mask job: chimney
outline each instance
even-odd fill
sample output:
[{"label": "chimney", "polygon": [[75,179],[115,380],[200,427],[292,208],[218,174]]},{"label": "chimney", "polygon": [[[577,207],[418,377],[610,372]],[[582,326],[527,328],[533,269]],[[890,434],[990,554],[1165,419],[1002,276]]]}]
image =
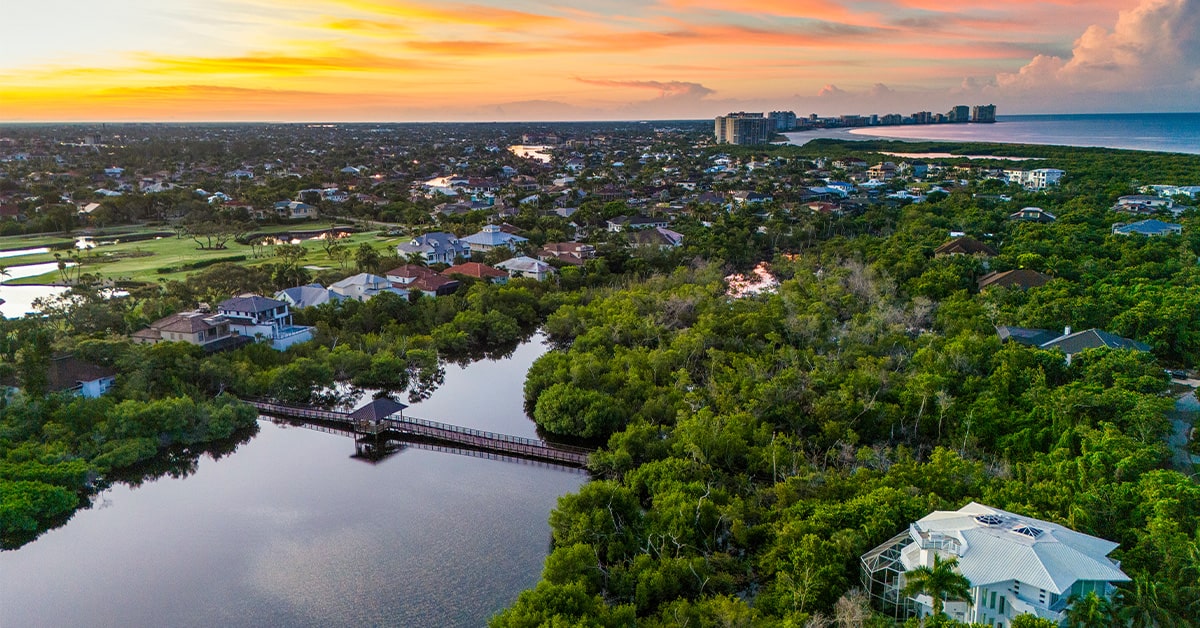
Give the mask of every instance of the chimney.
[{"label": "chimney", "polygon": [[1072,333],[1072,329],[1069,325],[1064,328],[1064,330],[1063,335],[1066,336],[1070,335]]}]

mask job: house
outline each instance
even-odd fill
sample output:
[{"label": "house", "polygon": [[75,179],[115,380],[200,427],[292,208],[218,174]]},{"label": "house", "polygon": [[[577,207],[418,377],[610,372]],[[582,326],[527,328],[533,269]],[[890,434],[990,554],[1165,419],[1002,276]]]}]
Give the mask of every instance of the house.
[{"label": "house", "polygon": [[1160,210],[1168,210],[1173,208],[1174,204],[1172,199],[1168,197],[1155,196],[1149,195],[1127,195],[1119,197],[1113,208],[1114,211],[1137,214],[1151,214]]},{"label": "house", "polygon": [[573,172],[577,172],[581,171],[585,167],[585,163],[583,159],[577,158],[572,158],[565,163],[564,168],[569,171]]},{"label": "house", "polygon": [[219,314],[196,310],[171,315],[151,323],[149,327],[133,333],[130,338],[137,344],[155,344],[159,342],[185,342],[202,347],[208,353],[236,347],[253,340],[235,335],[231,329],[229,319]]},{"label": "house", "polygon": [[368,273],[360,273],[346,278],[331,285],[328,290],[340,299],[352,299],[364,302],[383,292],[390,292],[407,299],[409,292],[404,289],[394,287],[391,281],[384,277]]},{"label": "house", "polygon": [[469,262],[449,267],[442,271],[442,274],[448,277],[458,274],[495,283],[506,283],[510,275],[506,272],[487,265],[475,262]]},{"label": "house", "polygon": [[433,296],[440,296],[452,294],[458,289],[460,283],[426,267],[413,264],[407,264],[384,273],[387,279],[394,287],[410,291],[416,291]]},{"label": "house", "polygon": [[471,250],[468,244],[460,240],[453,233],[439,232],[432,232],[415,237],[411,241],[397,245],[398,254],[402,257],[407,257],[414,253],[421,255],[425,262],[430,264],[437,263],[453,264],[458,257],[469,258],[471,254]]},{"label": "house", "polygon": [[1148,219],[1127,224],[1123,223],[1117,223],[1112,226],[1112,233],[1115,235],[1130,235],[1135,234],[1149,236],[1159,236],[1173,234],[1180,234],[1182,230],[1182,226],[1174,223],[1168,223],[1154,219]]},{"label": "house", "polygon": [[308,285],[289,288],[275,293],[274,298],[287,304],[293,308],[313,307],[330,302],[337,302],[346,297],[332,291],[319,284],[308,284]]},{"label": "house", "polygon": [[872,166],[866,171],[870,178],[882,181],[887,181],[895,177],[897,172],[897,166],[892,162],[883,162]]},{"label": "house", "polygon": [[1048,350],[1059,350],[1066,354],[1068,364],[1074,355],[1088,349],[1100,348],[1121,349],[1146,352],[1150,350],[1149,345],[1094,328],[1074,333],[1070,326],[1066,327],[1061,334],[1048,330],[997,326],[997,331],[1001,341],[1011,341]]},{"label": "house", "polygon": [[751,191],[737,191],[732,194],[733,202],[739,205],[751,203],[759,203],[770,202],[774,199],[769,195]]},{"label": "house", "polygon": [[627,229],[644,229],[656,227],[661,227],[665,228],[669,225],[669,221],[664,218],[653,218],[645,216],[638,215],[634,216],[617,216],[607,221],[607,230],[610,232],[621,232]]},{"label": "house", "polygon": [[271,343],[272,348],[283,351],[291,345],[311,340],[313,328],[294,325],[288,304],[282,301],[252,294],[236,296],[217,305],[218,313],[226,318],[230,329],[244,336]]},{"label": "house", "polygon": [[1017,269],[1008,271],[994,271],[987,274],[977,280],[977,286],[980,291],[993,287],[999,287],[1025,289],[1041,286],[1051,281],[1052,277],[1030,269]]},{"label": "house", "polygon": [[996,251],[989,246],[974,239],[969,237],[958,237],[941,245],[934,250],[934,256],[949,255],[980,255],[988,257],[997,255]]},{"label": "house", "polygon": [[1029,190],[1043,190],[1049,187],[1058,185],[1062,177],[1066,174],[1063,170],[1051,168],[1041,168],[1028,171],[1020,170],[1004,170],[1004,176],[1009,182],[1018,184]]},{"label": "house", "polygon": [[630,243],[635,246],[646,246],[657,247],[661,249],[667,249],[682,246],[683,240],[683,235],[673,231],[662,227],[656,227],[652,229],[643,229],[630,232],[629,237]]},{"label": "house", "polygon": [[528,242],[527,238],[506,232],[498,225],[490,224],[484,226],[480,232],[462,238],[461,242],[466,243],[472,252],[485,253],[499,247],[504,247],[515,252],[517,245]]},{"label": "house", "polygon": [[1150,350],[1149,345],[1094,328],[1072,333],[1070,327],[1066,327],[1062,335],[1041,345],[1042,349],[1058,349],[1067,355],[1069,363],[1071,356],[1087,349],[1100,348],[1123,349],[1146,352]]},{"label": "house", "polygon": [[274,204],[274,208],[279,217],[286,219],[297,220],[303,220],[316,219],[318,216],[317,208],[309,204],[298,201],[279,201]]},{"label": "house", "polygon": [[583,266],[586,260],[594,258],[596,254],[596,248],[589,244],[574,242],[561,242],[557,243],[547,243],[537,254],[539,259],[543,261],[555,260],[577,266]]},{"label": "house", "polygon": [[1050,330],[1026,328],[1011,326],[997,326],[996,329],[1001,342],[1014,342],[1027,346],[1038,347],[1059,337],[1059,333]]},{"label": "house", "polygon": [[908,528],[861,557],[861,582],[875,604],[896,617],[912,615],[931,616],[932,600],[928,595],[904,596],[905,573],[920,567],[932,567],[935,559],[957,558],[957,570],[970,582],[972,602],[947,600],[943,609],[951,619],[1007,628],[1015,617],[1028,613],[1059,624],[1075,600],[1093,591],[1104,598],[1112,595],[1114,583],[1130,581],[1116,561],[1107,557],[1119,544],[1054,524],[972,502],[955,511],[935,511],[913,523]]},{"label": "house", "polygon": [[1050,223],[1056,221],[1056,216],[1038,207],[1026,207],[1009,215],[1007,219],[1012,220],[1042,223]]},{"label": "house", "polygon": [[57,392],[72,392],[87,398],[96,398],[106,393],[115,382],[116,370],[80,360],[69,354],[59,354],[51,358],[48,374],[47,389]]},{"label": "house", "polygon": [[496,264],[496,268],[508,271],[511,277],[525,277],[534,279],[540,281],[555,273],[555,269],[545,262],[524,256],[512,258],[503,262]]}]

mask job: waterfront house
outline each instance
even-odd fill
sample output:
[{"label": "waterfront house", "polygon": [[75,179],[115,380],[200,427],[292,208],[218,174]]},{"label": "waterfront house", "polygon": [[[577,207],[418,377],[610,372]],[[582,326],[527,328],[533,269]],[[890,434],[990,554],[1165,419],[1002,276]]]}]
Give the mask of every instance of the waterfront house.
[{"label": "waterfront house", "polygon": [[70,354],[60,354],[52,357],[48,372],[48,389],[57,392],[71,392],[87,398],[96,398],[106,393],[115,382],[116,370],[81,360]]},{"label": "waterfront house", "polygon": [[385,277],[368,273],[358,273],[333,284],[329,288],[330,292],[341,298],[348,298],[363,302],[368,300],[383,292],[390,292],[407,299],[408,295],[407,290],[393,286],[392,282]]},{"label": "waterfront house", "polygon": [[224,301],[217,305],[218,313],[226,318],[230,329],[241,335],[270,343],[275,350],[283,350],[294,344],[311,340],[313,328],[294,325],[288,304],[282,301],[252,294],[245,294]]},{"label": "waterfront house", "polygon": [[490,224],[484,226],[480,232],[462,238],[461,242],[466,243],[472,252],[485,253],[501,246],[515,252],[518,245],[529,241],[525,238],[502,230],[500,225]]},{"label": "waterfront house", "polygon": [[292,220],[309,220],[318,218],[318,212],[316,207],[299,201],[279,201],[274,204],[275,211],[280,218]]},{"label": "waterfront house", "polygon": [[130,338],[137,344],[155,344],[159,342],[185,342],[199,346],[207,352],[214,352],[238,346],[248,341],[232,332],[229,319],[224,316],[205,311],[195,310],[173,314],[153,322],[146,328],[133,333]]},{"label": "waterfront house", "polygon": [[432,297],[452,294],[458,289],[460,282],[449,278],[429,268],[413,264],[407,264],[386,272],[385,275],[387,279],[394,287],[409,291],[419,291]]},{"label": "waterfront house", "polygon": [[511,277],[523,277],[530,278],[541,281],[555,273],[555,269],[545,262],[524,256],[519,256],[496,264],[496,268],[508,271]]},{"label": "waterfront house", "polygon": [[471,250],[468,244],[462,241],[453,234],[445,232],[430,232],[413,238],[408,242],[402,243],[397,246],[397,252],[403,259],[414,253],[420,255],[427,264],[439,263],[452,264],[460,257],[469,258],[471,254]]},{"label": "waterfront house", "polygon": [[1115,235],[1131,235],[1160,236],[1174,234],[1180,234],[1182,230],[1181,224],[1168,223],[1154,219],[1148,219],[1127,224],[1123,223],[1117,223],[1112,226],[1112,233]]},{"label": "waterfront house", "polygon": [[977,280],[977,288],[981,291],[994,287],[1017,288],[1022,290],[1041,286],[1052,280],[1051,276],[1029,269],[1016,269],[1008,271],[995,271],[987,274]]},{"label": "waterfront house", "polygon": [[337,302],[345,297],[326,288],[320,284],[315,283],[286,289],[278,292],[274,295],[275,299],[285,302],[291,307],[296,308],[311,307],[330,302]]},{"label": "waterfront house", "polygon": [[972,601],[947,600],[943,612],[957,621],[1009,628],[1013,618],[1027,613],[1060,624],[1075,600],[1093,592],[1105,599],[1115,592],[1114,584],[1131,580],[1121,571],[1119,562],[1107,557],[1119,544],[1043,521],[972,502],[955,511],[935,511],[910,524],[908,528],[861,557],[861,582],[873,601],[882,610],[897,617],[915,615],[926,617],[932,614],[933,600],[927,595],[905,596],[906,573],[920,567],[932,567],[935,559],[957,559],[956,570],[970,582]]}]

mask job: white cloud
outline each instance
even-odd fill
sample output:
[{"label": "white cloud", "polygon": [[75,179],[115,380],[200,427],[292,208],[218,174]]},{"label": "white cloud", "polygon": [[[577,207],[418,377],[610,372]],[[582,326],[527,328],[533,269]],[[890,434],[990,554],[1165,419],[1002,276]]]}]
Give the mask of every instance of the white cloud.
[{"label": "white cloud", "polygon": [[[1093,24],[1076,40],[1069,56],[1039,55],[1016,72],[998,74],[992,83],[979,89],[1000,99],[1029,103],[1037,100],[1082,110],[1095,108],[1098,103],[1107,103],[1109,109],[1154,108],[1194,107],[1200,91],[1200,0],[1143,0],[1135,8],[1121,12],[1112,29]],[[964,91],[976,85],[964,84]]]}]

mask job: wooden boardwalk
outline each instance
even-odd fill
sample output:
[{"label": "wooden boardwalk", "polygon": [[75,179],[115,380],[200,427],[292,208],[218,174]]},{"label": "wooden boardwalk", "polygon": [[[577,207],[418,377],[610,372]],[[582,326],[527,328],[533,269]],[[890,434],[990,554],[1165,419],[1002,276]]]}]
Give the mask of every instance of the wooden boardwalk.
[{"label": "wooden boardwalk", "polygon": [[488,432],[400,415],[373,421],[363,421],[352,419],[349,413],[319,409],[310,407],[250,400],[245,400],[264,414],[288,418],[313,420],[344,425],[355,436],[378,435],[406,440],[406,438],[417,438],[449,444],[464,448],[521,458],[546,461],[566,466],[581,468],[586,467],[590,450],[580,448],[548,444],[544,441]]}]

